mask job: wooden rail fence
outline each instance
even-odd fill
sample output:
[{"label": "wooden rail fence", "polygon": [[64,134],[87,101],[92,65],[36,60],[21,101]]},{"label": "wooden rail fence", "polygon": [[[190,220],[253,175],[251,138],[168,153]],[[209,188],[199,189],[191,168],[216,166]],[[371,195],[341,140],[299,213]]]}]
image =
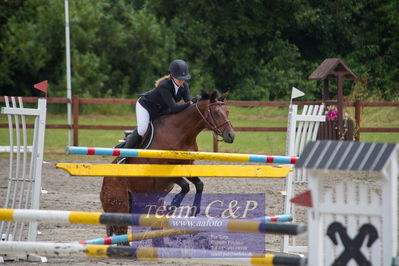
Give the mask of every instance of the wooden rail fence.
[{"label": "wooden rail fence", "polygon": [[[73,146],[79,146],[79,129],[98,130],[131,130],[135,128],[134,126],[110,125],[85,125],[79,124],[79,119],[80,113],[79,108],[80,104],[123,104],[132,105],[136,103],[136,99],[122,99],[100,98],[81,98],[75,94],[72,99],[73,111],[73,124],[71,128],[73,131]],[[355,124],[357,129],[356,140],[360,140],[360,133],[367,132],[382,133],[399,132],[399,128],[381,128],[373,127],[361,128],[361,107],[399,107],[399,102],[362,102],[358,100],[354,102],[344,102],[345,107],[355,107]],[[273,102],[259,101],[236,101],[232,100],[227,102],[227,105],[246,107],[288,107],[290,102],[278,101]],[[259,132],[286,132],[287,128],[285,127],[233,127],[236,131]],[[61,97],[49,97],[47,100],[48,103],[68,103],[70,99]],[[45,128],[54,129],[68,129],[71,127],[67,124],[47,124]],[[300,106],[321,104],[323,101],[315,101],[311,102],[306,101],[294,102],[292,103]],[[37,97],[23,97],[23,102],[28,103],[36,103],[38,99]],[[217,141],[215,135],[214,137],[213,149],[216,153],[218,150]],[[0,128],[7,128],[8,124],[4,123],[0,123]],[[4,102],[4,97],[0,96],[0,102]],[[34,126],[31,124],[27,124],[28,129]]]}]

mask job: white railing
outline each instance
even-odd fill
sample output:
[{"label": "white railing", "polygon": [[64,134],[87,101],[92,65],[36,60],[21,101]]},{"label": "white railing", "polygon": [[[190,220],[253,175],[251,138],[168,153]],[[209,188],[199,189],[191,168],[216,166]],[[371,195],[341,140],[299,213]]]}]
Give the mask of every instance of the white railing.
[{"label": "white railing", "polygon": [[[46,118],[46,99],[39,99],[37,109],[25,108],[21,97],[9,97],[5,96],[5,107],[1,107],[1,114],[7,115],[9,130],[9,146],[5,148],[3,145],[2,150],[9,151],[9,161],[7,191],[0,194],[6,196],[0,198],[4,202],[3,208],[39,209],[41,186],[42,165],[43,161],[44,145]],[[1,241],[35,241],[37,234],[37,222],[26,223],[8,222],[3,221],[0,225],[0,231]],[[26,120],[27,116],[34,118],[34,123],[33,134],[27,131]],[[16,258],[2,253],[0,259],[5,260],[14,259]],[[28,256],[30,260],[38,260],[43,261],[44,258],[32,256]],[[23,259],[27,259],[27,257],[23,258],[17,257]]]},{"label": "white railing", "polygon": [[[324,109],[324,105],[306,105],[303,107],[302,114],[298,114],[298,105],[290,105],[289,109],[286,144],[286,156],[299,156],[308,142],[316,139],[320,123],[326,120],[325,115],[323,115]],[[287,177],[286,182],[286,193],[285,198],[284,213],[292,215],[293,219],[293,222],[297,222],[298,211],[294,205],[290,201],[294,196],[305,190],[308,180],[306,170],[297,170],[294,172],[290,172]],[[307,245],[297,243],[297,237],[289,236],[287,235],[283,237],[282,251],[289,253],[307,253]]]}]

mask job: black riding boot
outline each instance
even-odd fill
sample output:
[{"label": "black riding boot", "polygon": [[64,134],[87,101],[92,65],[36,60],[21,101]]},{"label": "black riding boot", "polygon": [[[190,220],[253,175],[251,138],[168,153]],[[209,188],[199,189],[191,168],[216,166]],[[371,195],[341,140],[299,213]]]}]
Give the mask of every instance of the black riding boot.
[{"label": "black riding boot", "polygon": [[126,141],[124,147],[125,148],[136,148],[140,143],[142,139],[142,136],[139,135],[137,131],[138,130],[134,130],[131,134],[126,137]]}]

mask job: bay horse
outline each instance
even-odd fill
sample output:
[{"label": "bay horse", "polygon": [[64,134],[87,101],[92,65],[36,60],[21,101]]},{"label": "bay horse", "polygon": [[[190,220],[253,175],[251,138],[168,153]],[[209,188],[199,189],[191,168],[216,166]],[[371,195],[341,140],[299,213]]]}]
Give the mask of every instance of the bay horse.
[{"label": "bay horse", "polygon": [[[196,139],[200,132],[205,129],[209,129],[222,138],[224,142],[233,143],[235,136],[235,132],[228,118],[228,110],[226,109],[224,100],[229,93],[224,93],[219,97],[217,92],[213,91],[212,93],[202,92],[200,97],[196,103],[192,104],[187,108],[179,113],[161,116],[153,121],[154,131],[153,140],[148,149],[167,150],[198,151]],[[134,197],[135,193],[153,194],[164,193],[165,195],[171,191],[175,184],[180,185],[181,190],[172,201],[172,205],[178,206],[183,198],[189,191],[189,184],[183,177],[179,178],[166,178],[146,177],[140,178],[118,177],[104,177],[100,197],[103,209],[106,212],[130,213],[131,209],[131,202],[130,197]],[[179,160],[147,158],[127,157],[125,163],[132,164],[193,164],[194,160]],[[203,189],[203,182],[197,177],[186,178],[195,185],[196,191],[194,206],[199,206]],[[127,234],[127,226],[107,226],[107,236],[116,235]]]}]

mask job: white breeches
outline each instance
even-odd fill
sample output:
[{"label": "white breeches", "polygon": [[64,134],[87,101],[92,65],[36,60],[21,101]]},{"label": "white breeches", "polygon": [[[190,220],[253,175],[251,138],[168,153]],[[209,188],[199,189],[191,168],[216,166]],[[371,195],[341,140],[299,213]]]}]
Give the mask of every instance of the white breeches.
[{"label": "white breeches", "polygon": [[150,116],[147,110],[137,101],[136,106],[136,111],[137,127],[137,131],[139,135],[143,137],[147,130],[149,125],[150,120]]}]

